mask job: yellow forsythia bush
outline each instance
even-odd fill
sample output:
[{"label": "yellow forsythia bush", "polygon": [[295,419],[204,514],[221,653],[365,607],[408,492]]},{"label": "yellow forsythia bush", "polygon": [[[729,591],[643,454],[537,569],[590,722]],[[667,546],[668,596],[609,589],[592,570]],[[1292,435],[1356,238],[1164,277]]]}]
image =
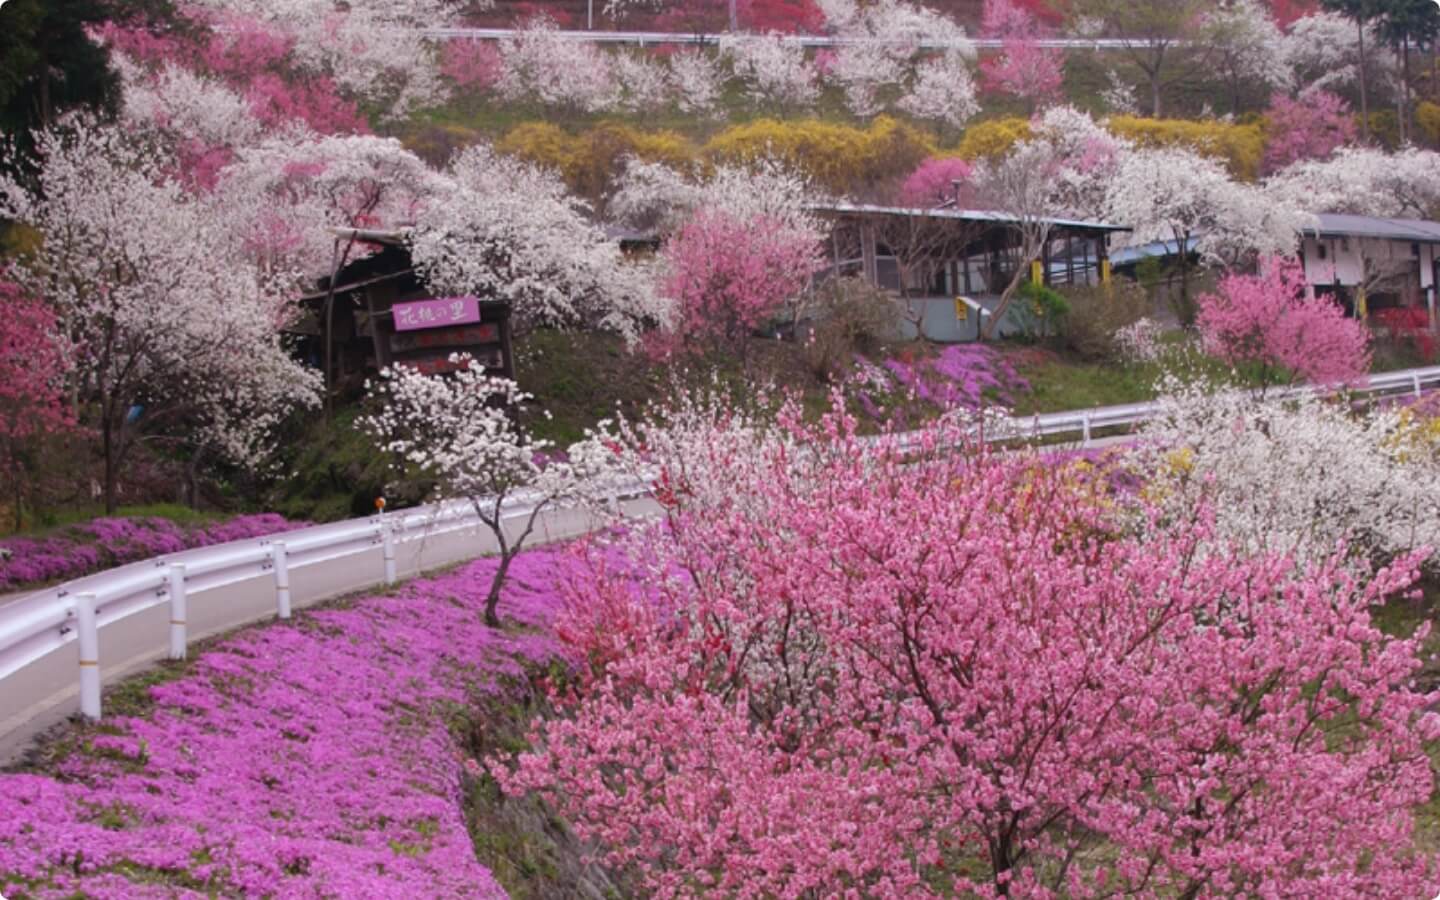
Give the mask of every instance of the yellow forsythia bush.
[{"label": "yellow forsythia bush", "polygon": [[558,126],[547,122],[527,122],[515,127],[494,145],[497,151],[561,173],[569,180],[569,173],[575,166],[579,151],[577,138]]},{"label": "yellow forsythia bush", "polygon": [[1421,101],[1416,108],[1415,116],[1416,124],[1431,146],[1440,145],[1440,105],[1429,101]]},{"label": "yellow forsythia bush", "polygon": [[1223,161],[1234,178],[1251,182],[1258,176],[1265,149],[1265,137],[1262,123],[1232,124],[1210,120],[1156,119],[1127,116],[1112,116],[1106,125],[1112,133],[1145,147],[1180,147]]},{"label": "yellow forsythia bush", "polygon": [[574,135],[549,122],[530,122],[517,126],[496,144],[497,151],[558,171],[572,191],[594,202],[601,200],[611,189],[622,159],[632,156],[651,162],[661,162],[680,169],[694,163],[699,151],[688,139],[672,131],[644,132],[619,123],[606,122]]},{"label": "yellow forsythia bush", "polygon": [[704,147],[705,159],[715,163],[743,163],[766,157],[777,158],[810,176],[818,186],[837,192],[862,193],[865,188],[904,176],[922,161],[936,152],[933,136],[915,127],[882,115],[866,129],[812,119],[789,121],[762,119],[729,128],[712,138]]},{"label": "yellow forsythia bush", "polygon": [[1028,118],[1012,117],[979,122],[967,128],[956,150],[956,155],[970,162],[997,159],[1006,156],[1015,145],[1032,137],[1032,131]]}]

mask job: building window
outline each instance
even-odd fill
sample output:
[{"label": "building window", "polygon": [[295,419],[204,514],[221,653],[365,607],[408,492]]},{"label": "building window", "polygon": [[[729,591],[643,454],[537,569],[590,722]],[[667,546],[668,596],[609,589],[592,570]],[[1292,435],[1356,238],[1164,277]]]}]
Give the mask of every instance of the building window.
[{"label": "building window", "polygon": [[1327,259],[1327,247],[1321,243],[1318,247],[1318,257],[1321,261]]}]

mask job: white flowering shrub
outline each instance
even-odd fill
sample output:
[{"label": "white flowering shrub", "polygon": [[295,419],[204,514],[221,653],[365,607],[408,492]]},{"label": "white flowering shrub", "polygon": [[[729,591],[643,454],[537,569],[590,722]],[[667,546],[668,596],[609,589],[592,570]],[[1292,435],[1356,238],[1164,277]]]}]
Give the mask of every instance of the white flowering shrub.
[{"label": "white flowering shrub", "polygon": [[547,16],[536,16],[499,43],[503,71],[496,88],[506,101],[529,101],[587,112],[601,112],[612,108],[620,95],[611,73],[611,61],[594,43],[567,39],[560,35],[558,25]]},{"label": "white flowering shrub", "polygon": [[898,104],[902,110],[918,118],[934,122],[944,127],[955,129],[962,126],[979,112],[980,107],[969,61],[963,53],[949,51],[920,62],[916,67],[912,87]]},{"label": "white flowering shrub", "polygon": [[814,69],[806,60],[804,48],[798,44],[785,42],[778,34],[764,35],[728,35],[722,38],[720,44],[722,54],[730,61],[735,75],[745,83],[747,94],[755,103],[787,107],[801,107],[811,105],[818,99],[819,90]]},{"label": "white flowering shrub", "polygon": [[694,115],[707,115],[715,112],[724,84],[724,77],[719,64],[713,55],[703,50],[688,49],[676,52],[669,59],[669,73],[672,91],[677,106],[681,112]]},{"label": "white flowering shrub", "polygon": [[518,160],[497,155],[486,145],[468,147],[451,162],[451,191],[422,210],[411,236],[412,255],[418,270],[435,291],[491,297],[509,302],[520,328],[543,324],[562,327],[584,325],[615,331],[630,340],[636,339],[644,326],[668,321],[669,305],[655,294],[648,271],[623,259],[617,244],[591,219],[584,204],[568,194],[562,181],[554,174]]},{"label": "white flowering shrub", "polygon": [[702,209],[727,215],[735,220],[748,221],[763,218],[812,234],[818,242],[823,232],[822,224],[809,208],[824,199],[807,178],[776,160],[760,159],[747,166],[724,164],[715,167],[708,177],[683,174],[663,164],[630,159],[609,204],[610,212],[619,220],[636,227],[653,228],[665,234],[675,231]]},{"label": "white flowering shrub", "polygon": [[1395,409],[1356,414],[1343,402],[1316,398],[1266,399],[1238,391],[1219,391],[1201,381],[1184,387],[1172,382],[1161,402],[1161,415],[1141,430],[1143,470],[1155,473],[1147,490],[1181,516],[1205,503],[1214,514],[1218,537],[1251,550],[1290,554],[1307,561],[1323,559],[1343,541],[1361,558],[1390,558],[1421,547],[1440,547],[1440,473],[1432,457],[1407,452],[1405,417]]},{"label": "white flowering shrub", "polygon": [[[436,501],[455,500],[467,502],[499,548],[500,562],[490,584],[485,613],[489,625],[500,625],[497,608],[510,564],[534,534],[540,516],[552,508],[568,504],[601,510],[629,473],[617,451],[594,435],[558,454],[552,443],[536,438],[516,420],[519,407],[532,399],[511,380],[490,376],[468,356],[451,356],[456,372],[428,375],[402,365],[386,369],[371,389],[370,401],[374,411],[360,420],[360,427],[375,440],[380,451],[395,455],[397,466],[406,474],[432,480]],[[506,528],[509,504],[520,506],[518,522]]]}]

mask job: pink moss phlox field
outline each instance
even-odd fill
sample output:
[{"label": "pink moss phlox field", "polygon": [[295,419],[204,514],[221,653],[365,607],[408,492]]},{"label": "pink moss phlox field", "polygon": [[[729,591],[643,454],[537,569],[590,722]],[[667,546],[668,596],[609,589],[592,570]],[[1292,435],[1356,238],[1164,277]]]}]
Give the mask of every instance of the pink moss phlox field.
[{"label": "pink moss phlox field", "polygon": [[111,567],[188,549],[270,535],[304,527],[309,523],[288,521],[278,514],[266,513],[239,516],[213,525],[186,527],[167,519],[151,517],[98,518],[44,538],[13,538],[0,540],[0,548],[8,551],[8,558],[0,559],[0,590],[76,578]]},{"label": "pink moss phlox field", "polygon": [[[901,386],[919,399],[945,410],[962,409],[978,409],[986,405],[1006,405],[1013,401],[1014,392],[1028,390],[1028,385],[1005,357],[990,347],[980,344],[959,344],[947,346],[934,356],[916,360],[907,356],[888,359],[882,364]],[[868,410],[876,405],[867,391],[861,391],[861,405]]]},{"label": "pink moss phlox field", "polygon": [[523,676],[528,664],[548,662],[557,648],[549,636],[556,578],[574,563],[566,550],[522,554],[513,565],[501,611],[526,628],[508,633],[487,629],[480,616],[493,560],[479,561],[447,575],[417,581],[396,592],[301,616],[293,623],[251,629],[207,652],[180,679],[148,688],[156,707],[142,718],[111,718],[80,733],[85,745],[48,774],[0,774],[0,893],[10,896],[144,897],[146,880],[232,895],[283,897],[499,897],[505,894],[475,857],[462,811],[462,773],[472,770],[446,721],[504,678]]}]

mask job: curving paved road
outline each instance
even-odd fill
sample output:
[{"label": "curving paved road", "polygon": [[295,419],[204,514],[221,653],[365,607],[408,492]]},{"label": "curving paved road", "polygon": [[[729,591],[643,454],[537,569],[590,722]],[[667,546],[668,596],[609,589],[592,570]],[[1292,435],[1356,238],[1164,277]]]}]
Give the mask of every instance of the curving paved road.
[{"label": "curving paved road", "polygon": [[[5,679],[0,694],[0,766],[16,763],[35,737],[78,711],[78,642],[71,642]],[[100,627],[100,666],[107,686],[153,665],[167,656],[170,608],[162,604]],[[189,596],[189,637],[191,642],[275,617],[275,586],[269,573]],[[383,557],[379,545],[368,551],[339,560],[290,570],[292,606],[299,609],[354,592],[383,589]],[[397,569],[401,579],[496,552],[494,538],[484,529],[476,528],[397,545]],[[560,542],[595,530],[596,521],[580,510],[557,510],[542,516],[532,543]],[[626,517],[657,515],[659,507],[649,498],[621,503]],[[0,605],[20,599],[25,593],[0,597]]]}]

